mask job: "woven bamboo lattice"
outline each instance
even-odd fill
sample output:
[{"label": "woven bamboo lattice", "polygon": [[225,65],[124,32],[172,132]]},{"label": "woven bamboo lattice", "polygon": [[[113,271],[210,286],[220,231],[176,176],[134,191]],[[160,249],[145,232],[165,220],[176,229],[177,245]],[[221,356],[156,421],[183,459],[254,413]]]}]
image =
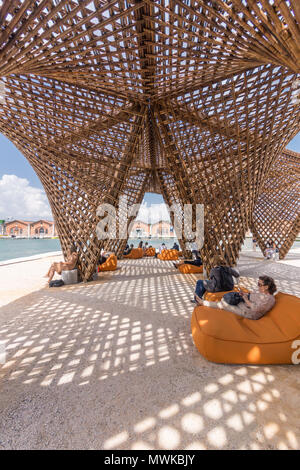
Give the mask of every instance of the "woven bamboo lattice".
[{"label": "woven bamboo lattice", "polygon": [[300,153],[296,153],[288,150],[284,150],[275,161],[271,167],[270,171],[261,191],[255,207],[251,228],[253,233],[256,237],[260,248],[264,252],[269,242],[273,241],[278,249],[280,259],[284,258],[288,252],[300,231]]},{"label": "woven bamboo lattice", "polygon": [[[109,203],[117,207],[120,195],[126,194],[130,206],[141,201],[146,190],[161,192],[169,204],[178,203],[178,215],[182,217],[184,203],[205,203],[205,241],[202,253],[205,264],[209,269],[213,254],[222,253],[230,265],[235,262],[271,166],[299,130],[300,118],[299,107],[292,103],[292,84],[300,71],[300,5],[298,0],[157,0],[102,1],[74,0],[0,1],[0,66],[1,82],[0,131],[16,145],[29,161],[40,178],[49,199],[64,251],[73,243],[79,250],[82,276],[87,281],[93,272],[102,246],[113,248],[120,256],[127,239],[99,241],[96,234],[98,204]],[[189,238],[188,234],[180,243],[183,250]]]}]

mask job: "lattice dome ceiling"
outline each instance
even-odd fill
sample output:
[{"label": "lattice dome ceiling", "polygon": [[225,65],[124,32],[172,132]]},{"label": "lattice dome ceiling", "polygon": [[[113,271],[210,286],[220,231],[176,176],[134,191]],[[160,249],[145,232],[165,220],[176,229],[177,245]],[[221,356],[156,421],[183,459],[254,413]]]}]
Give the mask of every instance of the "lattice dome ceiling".
[{"label": "lattice dome ceiling", "polygon": [[[99,220],[95,210],[100,203],[108,202],[116,206],[120,195],[126,194],[131,205],[141,201],[146,190],[161,192],[168,203],[178,203],[181,216],[183,203],[205,203],[205,244],[201,254],[208,268],[214,253],[221,252],[230,264],[235,262],[247,230],[257,220],[259,198],[276,159],[282,164],[283,149],[299,130],[300,118],[299,106],[292,99],[295,92],[292,87],[300,70],[300,2],[296,0],[200,0],[64,1],[60,0],[14,1],[3,0],[0,9],[0,131],[16,145],[30,162],[44,185],[57,225],[64,251],[72,243],[79,247],[82,276],[87,280],[93,271],[103,243],[97,239],[95,229]],[[104,245],[121,255],[126,240],[111,240]],[[185,240],[180,243],[186,253]]]}]

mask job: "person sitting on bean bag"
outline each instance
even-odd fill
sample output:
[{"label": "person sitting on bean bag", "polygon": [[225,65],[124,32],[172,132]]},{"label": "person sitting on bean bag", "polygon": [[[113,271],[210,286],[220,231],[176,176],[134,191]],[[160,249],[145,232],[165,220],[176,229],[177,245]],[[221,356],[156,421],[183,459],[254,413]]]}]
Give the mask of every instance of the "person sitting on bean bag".
[{"label": "person sitting on bean bag", "polygon": [[195,266],[197,266],[198,267],[203,265],[202,260],[199,254],[195,254],[197,255],[193,255],[193,260],[185,260],[181,261],[178,263],[173,263],[174,267],[178,269],[179,267],[180,266],[184,264]]},{"label": "person sitting on bean bag", "polygon": [[198,280],[196,284],[194,300],[191,301],[196,304],[196,296],[202,298],[206,291],[211,292],[216,292],[231,291],[234,286],[234,282],[233,277],[238,278],[240,274],[235,270],[227,265],[220,255],[215,255],[212,263],[213,267],[210,271],[210,275],[208,280]]},{"label": "person sitting on bean bag", "polygon": [[226,310],[251,320],[257,320],[261,318],[272,309],[275,304],[275,298],[273,294],[275,293],[277,289],[273,278],[266,276],[260,276],[258,282],[258,292],[252,292],[248,293],[240,291],[241,292],[232,292],[225,294],[220,302],[207,301],[195,295],[197,305],[201,305],[207,307]]},{"label": "person sitting on bean bag", "polygon": [[103,250],[101,250],[101,253],[97,264],[98,266],[103,264],[107,261],[108,257],[113,253],[111,252],[106,252]]},{"label": "person sitting on bean bag", "polygon": [[123,255],[126,255],[130,254],[130,253],[134,247],[134,246],[133,244],[131,244],[129,248],[128,243],[123,253]]}]

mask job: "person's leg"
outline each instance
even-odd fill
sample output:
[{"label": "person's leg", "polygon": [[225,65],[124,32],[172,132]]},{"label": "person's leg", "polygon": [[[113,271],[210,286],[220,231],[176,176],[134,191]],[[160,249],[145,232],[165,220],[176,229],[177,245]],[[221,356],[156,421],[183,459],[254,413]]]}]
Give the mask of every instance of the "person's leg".
[{"label": "person's leg", "polygon": [[47,278],[50,276],[50,272],[52,268],[52,265],[51,265],[48,271],[45,275],[44,277]]},{"label": "person's leg", "polygon": [[49,284],[52,279],[55,273],[55,268],[54,270],[53,264],[49,270],[48,282]]},{"label": "person's leg", "polygon": [[202,301],[203,306],[204,306],[216,309],[224,309],[224,305],[223,305],[222,301],[216,301],[218,302],[213,301],[209,301],[203,300]]},{"label": "person's leg", "polygon": [[[55,271],[55,265],[58,263],[52,263],[47,273],[44,277],[49,277],[53,271],[54,273]],[[53,278],[53,273],[52,276]]]},{"label": "person's leg", "polygon": [[67,264],[63,262],[57,262],[59,263],[54,263],[54,269],[60,276],[61,274],[61,273],[63,269],[67,270],[69,269]]},{"label": "person's leg", "polygon": [[186,264],[199,267],[199,266],[203,265],[202,264],[201,260],[197,260],[197,259],[195,260],[190,260],[184,261],[184,264]]},{"label": "person's leg", "polygon": [[189,265],[194,265],[194,261],[192,260],[187,260],[182,263]]},{"label": "person's leg", "polygon": [[178,268],[178,267],[182,265],[183,263],[184,265],[184,261],[180,261],[177,263],[173,263],[173,265],[177,270]]},{"label": "person's leg", "polygon": [[203,280],[198,280],[196,284],[195,293],[199,298],[202,298],[203,296],[206,291]]},{"label": "person's leg", "polygon": [[228,311],[237,315],[241,316],[245,316],[238,306],[229,305],[223,298],[221,300],[217,302],[204,300],[203,299],[199,299],[198,304],[204,306],[215,309],[219,309],[223,310]]},{"label": "person's leg", "polygon": [[56,271],[59,275],[61,275],[63,268],[67,268],[67,267],[66,263],[60,262],[56,262],[52,264],[49,270],[49,275],[46,277],[50,278],[48,280],[48,284],[51,281]]}]

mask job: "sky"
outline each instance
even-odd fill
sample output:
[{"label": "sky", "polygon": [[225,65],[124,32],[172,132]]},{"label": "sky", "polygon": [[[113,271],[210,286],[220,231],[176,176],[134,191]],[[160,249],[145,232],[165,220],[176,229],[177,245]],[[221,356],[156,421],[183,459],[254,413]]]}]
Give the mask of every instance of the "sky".
[{"label": "sky", "polygon": [[[27,220],[43,218],[52,220],[53,219],[46,195],[39,179],[30,165],[25,158],[11,142],[7,138],[0,134],[0,220],[9,218],[18,219],[18,218]],[[139,220],[149,221],[153,223],[161,219],[165,220],[169,220],[169,218],[164,201],[161,195],[150,193],[146,193],[139,213],[137,217]],[[300,132],[289,144],[287,148],[295,151],[300,152]]]}]

